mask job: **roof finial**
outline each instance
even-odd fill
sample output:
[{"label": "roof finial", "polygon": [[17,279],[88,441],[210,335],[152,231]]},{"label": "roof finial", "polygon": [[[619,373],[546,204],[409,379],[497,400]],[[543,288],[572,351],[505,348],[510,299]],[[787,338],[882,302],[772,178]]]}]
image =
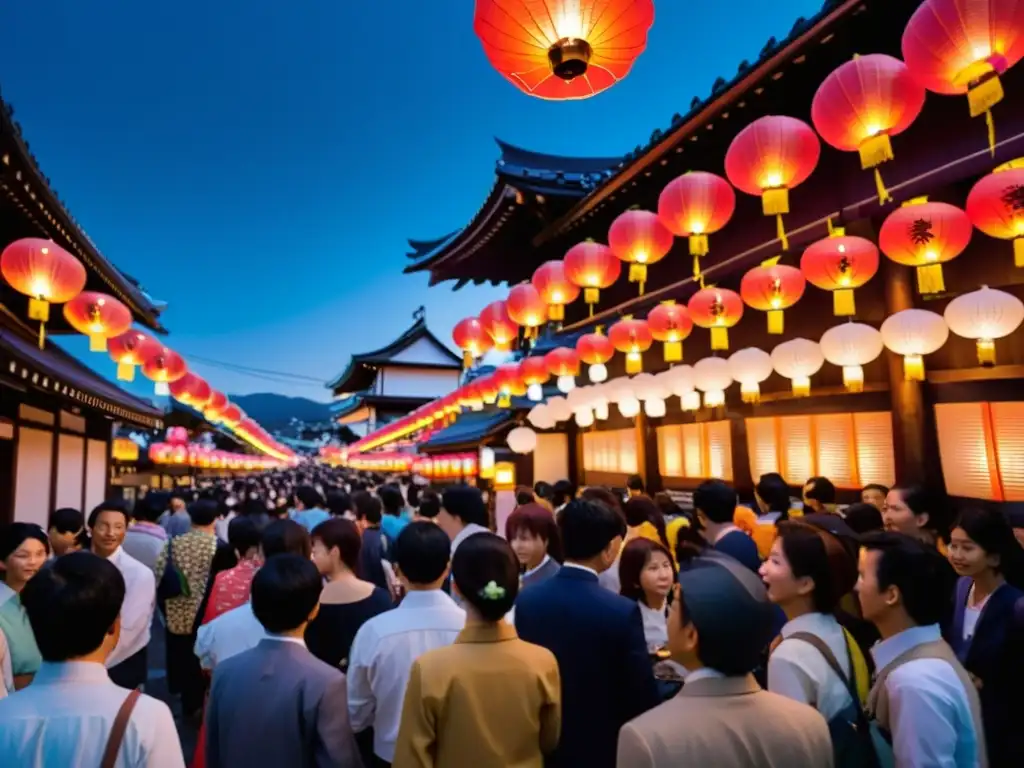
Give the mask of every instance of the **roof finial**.
[{"label": "roof finial", "polygon": [[418,321],[417,322],[425,320],[425,312],[426,314],[425,306],[421,305],[414,311],[413,316],[414,321]]}]

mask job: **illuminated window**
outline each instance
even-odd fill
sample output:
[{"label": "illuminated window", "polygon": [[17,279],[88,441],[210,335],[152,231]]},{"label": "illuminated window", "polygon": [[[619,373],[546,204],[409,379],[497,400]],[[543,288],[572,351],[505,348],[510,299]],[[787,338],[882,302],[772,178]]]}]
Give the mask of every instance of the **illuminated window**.
[{"label": "illuminated window", "polygon": [[723,421],[663,426],[657,429],[659,468],[660,474],[665,477],[702,479],[707,478],[718,478],[728,481],[733,479],[731,436],[730,421]]},{"label": "illuminated window", "polygon": [[638,472],[638,456],[635,429],[587,432],[583,434],[583,467],[585,471],[625,474],[633,474]]},{"label": "illuminated window", "polygon": [[935,408],[940,455],[947,491],[950,495],[996,501],[1024,501],[1024,403],[1016,402],[983,403],[939,403]]},{"label": "illuminated window", "polygon": [[828,477],[837,487],[855,489],[872,482],[891,486],[895,480],[891,415],[887,412],[871,412],[751,418],[746,420],[747,443],[751,474],[755,481],[764,474],[778,471],[791,485],[801,485],[812,476]]}]

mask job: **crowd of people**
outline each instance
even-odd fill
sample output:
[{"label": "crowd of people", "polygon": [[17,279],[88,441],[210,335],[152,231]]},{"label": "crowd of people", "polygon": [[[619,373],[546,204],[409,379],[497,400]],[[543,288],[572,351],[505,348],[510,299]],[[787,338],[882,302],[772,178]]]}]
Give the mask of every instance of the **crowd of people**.
[{"label": "crowd of people", "polygon": [[[720,479],[702,482],[685,510],[669,494],[648,495],[639,476],[621,489],[543,483],[516,491],[517,505],[496,534],[486,493],[464,484],[434,490],[409,477],[383,477],[309,465],[290,471],[226,480],[209,479],[171,493],[152,490],[133,505],[109,501],[88,512],[56,509],[46,529],[19,521],[0,528],[0,765],[165,768],[247,766],[666,768],[676,766],[976,768],[1024,765],[1024,743],[1014,731],[1017,695],[1024,689],[1024,524],[1011,513],[978,504],[950,511],[948,501],[919,486],[865,487],[855,505],[838,506],[835,486],[825,477],[810,478],[797,500],[781,475],[762,475],[748,504]],[[199,745],[186,757],[168,704],[145,694],[152,631],[164,633],[167,683],[184,719],[200,724]]]}]

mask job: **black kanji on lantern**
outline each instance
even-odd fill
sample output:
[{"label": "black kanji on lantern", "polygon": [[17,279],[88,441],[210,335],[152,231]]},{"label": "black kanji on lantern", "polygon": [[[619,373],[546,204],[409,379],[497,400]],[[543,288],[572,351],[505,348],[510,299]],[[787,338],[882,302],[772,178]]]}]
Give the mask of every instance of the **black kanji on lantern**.
[{"label": "black kanji on lantern", "polygon": [[932,230],[933,224],[932,220],[920,219],[916,219],[911,224],[909,228],[909,235],[912,241],[917,245],[925,245],[931,242],[935,238],[935,234]]},{"label": "black kanji on lantern", "polygon": [[1005,188],[1000,196],[1000,200],[1008,210],[1015,212],[1024,210],[1024,185],[1016,184]]}]

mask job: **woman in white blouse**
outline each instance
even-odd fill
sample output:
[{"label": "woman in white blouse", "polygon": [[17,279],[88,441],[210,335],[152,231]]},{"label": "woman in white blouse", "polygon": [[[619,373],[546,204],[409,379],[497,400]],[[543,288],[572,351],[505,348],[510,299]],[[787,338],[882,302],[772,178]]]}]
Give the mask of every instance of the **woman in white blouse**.
[{"label": "woman in white blouse", "polygon": [[618,567],[620,585],[620,594],[637,602],[640,608],[647,645],[651,651],[665,647],[668,639],[666,615],[669,595],[676,580],[676,572],[671,554],[663,545],[645,538],[637,538],[627,542],[620,555]]}]

